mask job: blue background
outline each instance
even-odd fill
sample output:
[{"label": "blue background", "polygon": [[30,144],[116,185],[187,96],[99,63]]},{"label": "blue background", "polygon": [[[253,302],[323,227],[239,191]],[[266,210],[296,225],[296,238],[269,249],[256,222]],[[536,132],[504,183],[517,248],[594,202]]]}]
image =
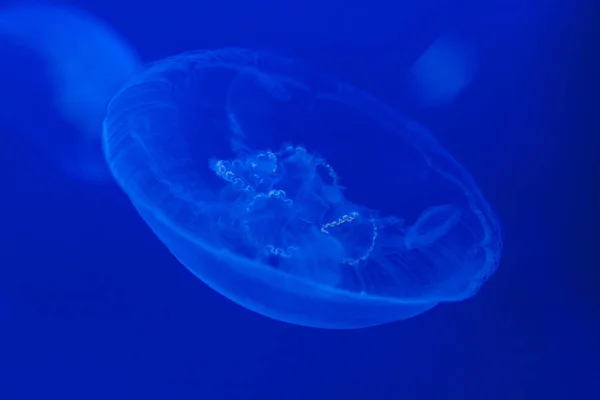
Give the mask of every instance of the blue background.
[{"label": "blue background", "polygon": [[[0,399],[448,399],[553,399],[600,398],[600,314],[598,249],[598,118],[594,113],[600,87],[595,72],[599,70],[593,6],[587,3],[533,0],[447,1],[321,0],[289,1],[89,0],[72,3],[101,17],[120,31],[148,62],[186,50],[232,46],[266,49],[305,59],[404,110],[435,133],[442,143],[470,170],[501,217],[507,238],[500,270],[475,298],[463,303],[442,305],[415,319],[358,331],[325,331],[287,325],[250,313],[213,292],[181,266],[152,234],[115,185],[95,185],[69,180],[44,162],[37,153],[0,124]],[[457,32],[477,44],[480,70],[473,84],[450,105],[426,109],[413,106],[404,89],[404,77],[417,56],[435,39],[445,32]],[[39,128],[59,138],[62,133],[53,125]],[[24,109],[22,119],[31,118],[31,110]]]}]

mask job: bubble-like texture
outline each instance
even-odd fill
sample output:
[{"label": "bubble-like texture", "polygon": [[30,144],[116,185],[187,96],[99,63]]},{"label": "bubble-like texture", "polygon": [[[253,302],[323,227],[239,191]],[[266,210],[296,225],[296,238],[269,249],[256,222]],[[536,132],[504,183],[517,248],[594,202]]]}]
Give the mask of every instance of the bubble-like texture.
[{"label": "bubble-like texture", "polygon": [[359,328],[409,318],[442,303],[472,297],[497,267],[502,245],[498,220],[468,173],[444,150],[429,132],[369,95],[323,75],[296,60],[241,49],[190,52],[158,62],[130,81],[110,102],[104,124],[104,150],[112,172],[143,218],[170,250],[194,274],[217,291],[241,305],[269,317],[296,324],[326,328]]}]

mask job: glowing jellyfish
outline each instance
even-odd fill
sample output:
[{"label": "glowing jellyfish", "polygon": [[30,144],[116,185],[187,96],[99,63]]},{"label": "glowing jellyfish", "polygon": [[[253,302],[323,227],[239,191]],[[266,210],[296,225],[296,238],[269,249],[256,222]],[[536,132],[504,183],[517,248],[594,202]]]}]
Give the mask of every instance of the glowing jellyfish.
[{"label": "glowing jellyfish", "polygon": [[461,300],[473,296],[498,265],[501,247],[500,223],[468,173],[425,130],[372,97],[334,79],[327,78],[296,61],[240,49],[193,52],[160,61],[130,81],[110,102],[104,124],[104,151],[113,174],[149,226],[183,264],[210,287],[244,307],[273,318],[295,324],[326,328],[360,328],[408,318],[433,308],[437,303]]},{"label": "glowing jellyfish", "polygon": [[426,107],[440,105],[451,102],[470,84],[476,75],[477,67],[477,59],[474,46],[456,37],[442,36],[433,42],[416,61],[408,74],[407,83],[410,90],[419,104]]},{"label": "glowing jellyfish", "polygon": [[[40,4],[18,5],[0,12],[0,40],[28,49],[41,59],[51,87],[51,102],[62,119],[78,132],[72,140],[67,134],[53,138],[52,158],[67,172],[75,177],[90,180],[103,180],[111,177],[105,165],[101,149],[101,126],[107,102],[133,73],[141,68],[141,64],[134,50],[110,27],[94,17],[76,9]],[[14,124],[22,134],[40,147],[47,147],[47,141],[39,136],[52,134],[41,115],[30,115],[32,119],[42,119],[37,125],[20,117]],[[32,78],[29,66],[16,66],[12,71],[17,76],[3,76],[3,86],[9,86],[15,80],[19,86]],[[13,53],[4,57],[3,63],[18,62]],[[18,105],[26,110],[34,100]],[[78,142],[70,147],[66,144],[74,141]],[[43,75],[40,70],[34,75]],[[2,118],[12,118],[10,114]]]}]

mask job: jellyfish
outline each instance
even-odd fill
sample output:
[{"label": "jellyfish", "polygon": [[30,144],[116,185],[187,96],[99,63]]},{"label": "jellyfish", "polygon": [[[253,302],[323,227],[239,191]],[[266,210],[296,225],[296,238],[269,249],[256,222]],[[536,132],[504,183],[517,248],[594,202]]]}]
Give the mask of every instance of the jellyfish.
[{"label": "jellyfish", "polygon": [[[107,103],[133,72],[141,68],[141,63],[135,51],[110,27],[100,20],[80,10],[57,5],[28,3],[0,10],[0,40],[3,45],[3,69],[9,68],[9,74],[4,71],[1,82],[6,104],[2,118],[13,130],[40,149],[44,157],[59,164],[60,168],[73,178],[102,182],[112,178],[103,158],[101,146],[102,121]],[[40,95],[48,95],[48,107],[38,104]],[[64,122],[63,126],[53,125],[55,119]],[[54,110],[45,115],[44,110],[50,107]],[[33,69],[31,63],[37,63]]]},{"label": "jellyfish", "polygon": [[477,56],[474,45],[456,36],[448,35],[443,35],[432,43],[414,63],[407,77],[407,85],[415,100],[420,106],[431,107],[446,104],[452,101],[471,84],[477,72]]},{"label": "jellyfish", "polygon": [[242,306],[270,318],[298,325],[332,329],[351,329],[379,325],[416,316],[444,302],[455,302],[472,297],[498,267],[503,239],[498,218],[469,173],[436,141],[429,131],[377,99],[296,59],[233,48],[190,52],[156,62],[132,78],[110,101],[103,125],[103,147],[110,170],[143,219],[177,259],[208,286]]}]

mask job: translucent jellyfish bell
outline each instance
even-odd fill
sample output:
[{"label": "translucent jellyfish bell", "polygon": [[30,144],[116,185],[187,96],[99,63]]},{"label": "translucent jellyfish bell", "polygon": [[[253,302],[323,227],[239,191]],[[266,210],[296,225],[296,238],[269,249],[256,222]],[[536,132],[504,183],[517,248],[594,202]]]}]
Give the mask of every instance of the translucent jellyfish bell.
[{"label": "translucent jellyfish bell", "polygon": [[474,45],[460,38],[447,35],[439,38],[432,43],[415,62],[410,71],[407,78],[407,87],[420,106],[429,107],[446,104],[452,101],[471,84],[477,73],[478,60]]},{"label": "translucent jellyfish bell", "polygon": [[[80,10],[55,5],[34,3],[19,5],[0,11],[0,40],[26,48],[40,58],[49,81],[51,94],[51,102],[58,116],[78,132],[77,137],[71,138],[67,135],[54,137],[52,150],[58,154],[48,155],[68,173],[77,178],[100,181],[111,178],[102,156],[100,141],[102,121],[107,103],[130,75],[141,68],[141,63],[135,51],[110,27],[100,20]],[[45,147],[46,140],[39,136],[62,133],[49,131],[43,120],[34,126],[30,121],[12,121],[17,131],[39,147]],[[17,76],[2,76],[3,81],[7,79],[20,84],[33,77],[19,74],[19,70],[28,69],[16,67],[12,71]],[[2,63],[11,63],[11,58],[6,56]],[[75,145],[67,147],[66,142],[77,141]],[[29,103],[19,103],[19,107],[27,108]],[[42,118],[38,114],[29,118]],[[20,116],[24,110],[16,110]],[[2,85],[8,85],[7,80]]]},{"label": "translucent jellyfish bell", "polygon": [[113,174],[143,218],[177,258],[198,277],[221,294],[247,308],[280,321],[321,328],[359,328],[405,319],[429,310],[439,303],[463,300],[474,295],[498,265],[502,245],[499,221],[468,172],[437,142],[429,132],[367,94],[321,74],[298,61],[242,49],[225,49],[216,51],[191,52],[158,62],[129,82],[109,104],[103,130],[105,153]]}]

